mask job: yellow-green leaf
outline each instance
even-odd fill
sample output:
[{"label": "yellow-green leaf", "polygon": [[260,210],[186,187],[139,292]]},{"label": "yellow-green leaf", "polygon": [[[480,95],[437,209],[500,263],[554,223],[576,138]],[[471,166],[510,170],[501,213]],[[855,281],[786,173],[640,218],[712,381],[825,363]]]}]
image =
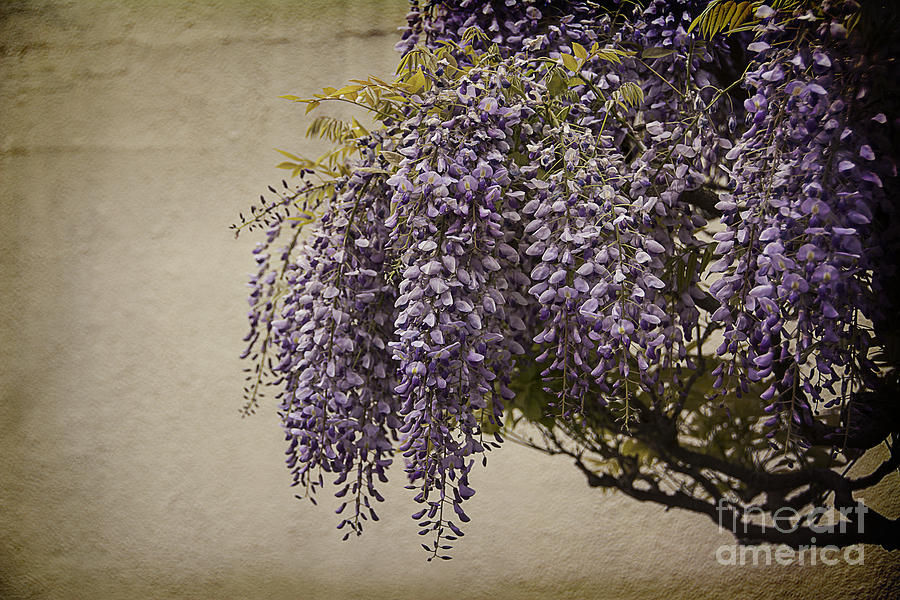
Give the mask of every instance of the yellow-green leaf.
[{"label": "yellow-green leaf", "polygon": [[406,82],[407,89],[414,94],[420,90],[425,87],[426,82],[425,77],[421,69],[418,69]]},{"label": "yellow-green leaf", "polygon": [[302,159],[297,156],[293,154],[276,148],[275,150],[284,156],[293,160],[300,162]]},{"label": "yellow-green leaf", "polygon": [[358,122],[356,118],[352,119],[353,124],[353,128],[354,134],[360,137],[369,134],[366,128]]},{"label": "yellow-green leaf", "polygon": [[753,15],[754,3],[750,2],[743,2],[741,6],[741,11],[735,18],[731,27],[735,28],[744,24],[747,20],[747,19]]},{"label": "yellow-green leaf", "polygon": [[335,96],[342,96],[351,92],[355,92],[359,90],[363,86],[359,85],[346,85],[338,90],[336,90],[330,95]]},{"label": "yellow-green leaf", "polygon": [[457,69],[458,65],[457,61],[453,55],[449,52],[448,51],[445,57],[444,57],[448,64],[455,69]]},{"label": "yellow-green leaf", "polygon": [[578,71],[578,63],[573,55],[565,54],[561,54],[562,61],[566,68],[574,72]]},{"label": "yellow-green leaf", "polygon": [[729,2],[719,6],[715,21],[712,26],[711,35],[714,35],[720,31],[721,31],[731,8],[733,3]]},{"label": "yellow-green leaf", "polygon": [[644,97],[642,88],[633,82],[626,82],[617,90],[616,94],[617,100],[637,108],[643,101]]},{"label": "yellow-green leaf", "polygon": [[613,51],[607,50],[600,50],[595,54],[603,60],[607,60],[616,64],[621,64],[621,59],[618,54]]},{"label": "yellow-green leaf", "polygon": [[573,52],[576,57],[583,61],[587,59],[587,52],[585,48],[580,44],[576,42],[573,42],[572,45]]},{"label": "yellow-green leaf", "polygon": [[730,2],[727,13],[723,21],[722,28],[725,29],[729,28],[733,20],[739,15],[741,6],[739,2]]},{"label": "yellow-green leaf", "polygon": [[346,97],[351,100],[355,100],[357,95],[358,90],[360,90],[362,86],[358,85],[347,85],[335,91],[330,95],[333,97]]},{"label": "yellow-green leaf", "polygon": [[567,81],[561,76],[559,72],[554,72],[547,85],[548,90],[552,95],[557,96],[561,94],[568,89]]},{"label": "yellow-green leaf", "polygon": [[404,158],[404,156],[398,153],[390,151],[382,151],[381,155],[389,162],[396,165],[400,163]]},{"label": "yellow-green leaf", "polygon": [[641,55],[642,58],[652,59],[664,57],[673,54],[674,50],[670,48],[654,47],[644,49]]}]

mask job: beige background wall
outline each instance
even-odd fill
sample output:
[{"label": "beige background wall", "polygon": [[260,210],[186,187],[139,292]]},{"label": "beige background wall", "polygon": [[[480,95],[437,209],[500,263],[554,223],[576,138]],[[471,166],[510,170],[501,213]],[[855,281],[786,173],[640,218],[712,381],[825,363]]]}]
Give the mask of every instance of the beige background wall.
[{"label": "beige background wall", "polygon": [[227,227],[267,185],[282,177],[274,147],[311,153],[316,149],[301,138],[306,122],[302,109],[276,97],[286,93],[308,94],[354,76],[391,73],[397,57],[391,49],[407,8],[402,0],[138,2],[0,0],[0,546],[0,598],[71,599],[144,598],[418,598],[764,598],[885,597],[900,578],[899,557],[866,547],[865,567],[722,567],[714,561],[717,546],[731,542],[706,519],[592,491],[569,463],[508,445],[473,479],[479,494],[470,503],[471,524],[452,561],[426,565],[410,514],[415,509],[397,474],[380,521],[360,540],[340,543],[332,508],[296,502],[283,465],[283,444],[271,401],[254,419],[239,419],[245,274],[251,270],[252,235],[235,241]]}]

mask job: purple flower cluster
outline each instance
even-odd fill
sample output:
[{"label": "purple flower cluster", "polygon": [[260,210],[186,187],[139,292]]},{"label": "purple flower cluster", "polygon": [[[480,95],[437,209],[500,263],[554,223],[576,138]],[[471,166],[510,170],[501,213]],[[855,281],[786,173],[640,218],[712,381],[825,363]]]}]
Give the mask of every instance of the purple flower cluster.
[{"label": "purple flower cluster", "polygon": [[422,110],[399,125],[397,153],[404,157],[387,183],[392,188],[389,244],[397,254],[397,270],[401,278],[391,346],[400,378],[394,392],[398,399],[404,439],[399,448],[406,458],[410,487],[418,490],[416,500],[426,506],[416,514],[423,535],[433,531],[437,534],[430,548],[436,556],[442,540],[461,535],[452,518],[468,521],[461,502],[475,494],[468,482],[474,455],[483,453],[494,441],[483,439],[485,424],[500,425],[505,401],[513,396],[508,386],[516,355],[524,353],[526,325],[522,315],[529,305],[522,291],[529,278],[521,270],[520,257],[513,245],[520,218],[513,181],[521,175],[517,166],[506,161],[514,136],[513,129],[534,112],[524,102],[509,103],[504,91],[509,83],[501,69],[491,73],[474,67],[466,76],[422,100]]},{"label": "purple flower cluster", "polygon": [[[539,361],[545,390],[555,399],[546,412],[573,421],[604,407],[621,408],[628,425],[632,400],[649,397],[663,403],[679,396],[679,370],[696,366],[689,349],[718,327],[725,330],[714,375],[722,394],[747,392],[752,384],[773,384],[763,396],[771,412],[812,419],[811,404],[868,382],[874,374],[868,321],[884,319],[876,272],[890,272],[894,259],[878,249],[897,237],[875,217],[894,214],[882,182],[896,173],[883,144],[886,117],[869,102],[873,78],[854,66],[853,48],[839,26],[841,15],[786,30],[781,19],[764,19],[750,48],[758,56],[744,80],[750,99],[735,109],[721,74],[735,69],[725,41],[702,45],[687,32],[698,3],[653,0],[626,20],[583,2],[565,3],[566,16],[543,21],[560,3],[463,1],[416,3],[400,47],[405,53],[425,36],[416,68],[427,84],[399,89],[406,101],[399,117],[382,118],[385,127],[358,141],[361,160],[349,165],[312,232],[298,242],[296,222],[279,221],[256,252],[259,271],[252,279],[250,352],[272,351],[294,483],[313,491],[325,484],[322,473],[335,473],[344,525],[359,534],[365,518],[377,518],[370,503],[395,451],[402,452],[421,534],[434,536],[424,548],[441,559],[468,519],[463,505],[475,492],[469,481],[476,460],[501,441],[489,433],[501,427],[523,356]],[[716,205],[723,223],[710,242],[709,209],[691,200],[691,193],[708,186],[727,188]],[[294,239],[281,254],[282,269],[271,267],[268,247],[290,223]],[[499,47],[479,37],[462,40],[471,27],[480,27]],[[783,43],[804,26],[813,42]],[[747,130],[735,145],[734,131],[745,116]]]},{"label": "purple flower cluster", "polygon": [[489,37],[491,42],[506,50],[514,51],[520,48],[523,41],[536,33],[546,13],[559,15],[562,10],[573,10],[584,11],[584,2],[555,2],[551,0],[499,0],[494,2],[473,0],[413,0],[401,40],[396,47],[398,51],[407,52],[419,44],[432,46],[443,40],[460,41],[468,28],[477,27]]},{"label": "purple flower cluster", "polygon": [[[748,129],[727,156],[732,162],[733,191],[721,197],[724,229],[715,235],[717,260],[710,270],[721,274],[709,290],[723,305],[712,317],[724,325],[724,338],[718,354],[732,357],[727,365],[717,367],[718,385],[733,376],[745,390],[748,382],[772,381],[764,395],[772,426],[784,415],[787,424],[811,425],[810,406],[830,406],[877,381],[876,367],[869,357],[874,335],[866,322],[882,319],[888,305],[880,293],[872,272],[894,270],[895,258],[884,256],[885,230],[873,221],[876,213],[896,222],[896,209],[885,197],[883,180],[897,175],[890,155],[877,153],[887,118],[869,98],[878,84],[871,70],[859,67],[860,51],[848,39],[844,23],[849,14],[838,7],[823,20],[789,20],[766,7],[758,13],[764,19],[750,48],[757,57],[745,79],[750,97],[745,101]],[[814,41],[797,47],[783,42],[801,34]]]},{"label": "purple flower cluster", "polygon": [[[579,41],[588,46],[604,33],[616,42],[663,50],[655,58],[625,57],[619,65],[601,57],[588,60],[578,73],[587,82],[572,89],[579,95],[569,114],[576,126],[544,127],[542,134],[562,140],[557,147],[528,146],[531,165],[522,171],[543,173],[545,181],[528,183],[530,200],[523,209],[528,237],[521,251],[536,258],[530,291],[539,303],[543,329],[534,340],[545,349],[538,359],[553,358],[544,374],[566,412],[566,398],[575,398],[580,410],[590,387],[599,392],[599,403],[627,399],[638,390],[650,390],[662,396],[668,383],[658,367],[669,368],[683,360],[700,315],[695,302],[704,296],[699,287],[700,269],[696,267],[704,245],[693,234],[707,222],[698,211],[681,200],[681,193],[714,178],[720,157],[731,146],[698,107],[705,102],[702,88],[712,77],[699,64],[711,56],[692,47],[693,41],[686,33],[691,18],[682,5],[654,1],[631,23],[621,24],[612,31],[609,17],[600,18]],[[628,84],[640,85],[644,102],[631,107],[611,99]],[[574,40],[560,46],[560,52],[572,49]],[[550,168],[557,154],[563,157]]]},{"label": "purple flower cluster", "polygon": [[[628,381],[660,387],[665,384],[650,366],[682,357],[697,316],[691,298],[697,274],[676,291],[665,265],[692,240],[688,234],[671,240],[670,228],[694,229],[698,217],[678,200],[678,193],[704,176],[682,165],[707,142],[696,123],[690,129],[679,124],[699,93],[687,85],[678,103],[654,102],[666,88],[650,84],[647,91],[654,120],[640,131],[642,106],[625,103],[615,95],[626,82],[646,84],[651,67],[624,54],[618,64],[601,55],[588,58],[570,92],[553,88],[557,60],[577,43],[615,48],[624,38],[611,36],[611,18],[604,14],[580,21],[570,18],[523,42],[544,59],[515,53],[459,71],[441,63],[427,75],[433,86],[408,108],[407,118],[367,145],[361,166],[383,168],[376,147],[401,157],[386,176],[359,173],[342,182],[326,213],[278,275],[263,261],[253,297],[269,294],[268,328],[277,354],[275,370],[283,387],[281,408],[295,482],[314,491],[323,484],[322,472],[338,474],[339,498],[351,497],[352,514],[340,523],[359,533],[371,498],[380,499],[372,478],[382,479],[393,449],[391,434],[399,436],[410,484],[423,508],[415,514],[423,534],[436,534],[428,548],[434,557],[461,533],[456,522],[469,520],[461,504],[475,493],[468,481],[475,457],[500,441],[484,438],[485,428],[500,426],[518,356],[536,348],[547,385],[559,395],[558,412],[572,415],[586,403],[628,400]],[[675,56],[656,60],[656,69],[675,72],[686,58],[684,23],[673,27],[661,1],[647,11],[658,23],[625,29],[629,40],[676,36]],[[676,151],[662,156],[648,148],[659,140],[679,141]],[[524,19],[533,26],[539,9],[527,7]],[[472,23],[442,22],[458,34]],[[627,158],[618,148],[627,142],[635,148]],[[602,395],[588,395],[593,385]]]},{"label": "purple flower cluster", "polygon": [[398,427],[397,406],[390,391],[395,382],[395,371],[387,345],[390,336],[391,302],[396,293],[384,278],[386,231],[383,224],[387,216],[386,185],[372,175],[358,174],[347,179],[314,230],[309,233],[286,266],[283,278],[280,318],[271,322],[277,364],[272,367],[283,383],[280,411],[289,444],[287,461],[296,485],[303,484],[310,494],[323,485],[322,472],[338,474],[336,496],[344,499],[337,513],[350,507],[339,526],[360,533],[365,519],[378,519],[369,499],[382,500],[374,480],[386,481],[385,470],[390,463],[393,450],[391,435]]}]

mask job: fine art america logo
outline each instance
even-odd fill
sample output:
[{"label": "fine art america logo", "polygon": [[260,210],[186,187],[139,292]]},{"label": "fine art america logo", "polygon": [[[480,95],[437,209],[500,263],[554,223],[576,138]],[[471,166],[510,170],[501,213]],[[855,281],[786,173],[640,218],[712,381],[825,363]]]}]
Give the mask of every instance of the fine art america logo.
[{"label": "fine art america logo", "polygon": [[[719,546],[716,551],[716,561],[723,565],[755,566],[762,565],[768,566],[774,563],[781,565],[837,565],[842,559],[846,564],[857,565],[864,563],[864,549],[862,545],[848,546],[842,549],[834,545],[816,546],[816,537],[812,535],[807,545],[799,545],[796,549],[783,545],[774,546],[769,544],[757,545],[732,544]],[[843,507],[839,509],[840,517],[835,519],[835,511],[820,506],[802,514],[790,507],[782,507],[772,514],[771,525],[761,520],[752,526],[761,528],[763,532],[770,527],[781,533],[788,534],[795,532],[805,520],[804,526],[814,534],[847,533],[848,527],[856,528],[860,534],[864,532],[864,518],[868,508],[859,501],[856,506]],[[719,532],[726,531],[740,534],[741,526],[745,535],[752,524],[739,516],[733,505],[720,499],[717,505]],[[763,510],[756,507],[748,507],[741,511],[745,517],[764,516]],[[823,517],[829,517],[825,524]]]}]

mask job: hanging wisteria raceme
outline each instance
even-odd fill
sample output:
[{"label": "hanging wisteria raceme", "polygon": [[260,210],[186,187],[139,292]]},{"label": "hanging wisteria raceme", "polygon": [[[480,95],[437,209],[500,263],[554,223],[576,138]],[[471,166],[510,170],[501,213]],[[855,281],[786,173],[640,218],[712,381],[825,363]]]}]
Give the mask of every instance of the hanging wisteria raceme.
[{"label": "hanging wisteria raceme", "polygon": [[501,424],[504,402],[514,396],[508,385],[516,357],[532,344],[525,336],[532,309],[523,292],[529,281],[514,243],[521,234],[520,199],[524,194],[516,189],[521,169],[503,160],[515,143],[514,130],[535,113],[527,101],[511,102],[503,64],[491,69],[474,68],[450,85],[437,85],[421,105],[431,116],[417,115],[400,124],[398,154],[404,157],[388,183],[394,188],[391,245],[398,250],[402,277],[393,347],[402,379],[395,392],[400,396],[405,438],[402,445],[412,488],[420,489],[415,499],[428,505],[413,517],[421,520],[421,533],[438,532],[430,548],[436,555],[445,525],[452,530],[450,541],[462,533],[448,516],[469,521],[460,503],[475,493],[467,481],[474,455],[483,452],[496,442],[484,439],[484,426]]},{"label": "hanging wisteria raceme", "polygon": [[[725,325],[725,338],[718,353],[731,357],[728,366],[718,366],[719,383],[735,376],[742,387],[749,381],[773,380],[764,395],[772,426],[785,414],[789,439],[792,424],[812,427],[812,407],[846,402],[850,394],[878,383],[876,368],[869,357],[874,332],[865,323],[884,320],[883,311],[889,306],[872,273],[895,271],[894,258],[884,255],[884,225],[897,220],[896,209],[884,196],[883,178],[897,176],[894,164],[873,140],[884,137],[886,117],[869,98],[878,84],[877,73],[857,68],[862,49],[847,39],[846,20],[852,16],[850,3],[835,3],[825,20],[806,22],[764,7],[756,13],[763,19],[757,39],[748,48],[758,56],[746,78],[751,96],[745,103],[749,128],[730,153],[734,190],[720,201],[725,229],[716,234],[718,261],[711,270],[723,273],[710,290],[724,306],[713,316]],[[799,47],[785,42],[802,37],[815,40]],[[874,214],[881,215],[881,225],[874,223]]]},{"label": "hanging wisteria raceme", "polygon": [[254,413],[262,394],[262,385],[278,385],[282,381],[270,382],[265,380],[268,371],[273,371],[267,353],[273,346],[273,338],[277,331],[272,325],[277,317],[278,300],[276,284],[284,274],[298,240],[300,230],[296,221],[288,223],[288,227],[293,229],[290,243],[281,249],[279,266],[272,265],[270,246],[279,236],[285,223],[281,217],[277,219],[266,231],[266,241],[257,243],[253,253],[257,268],[257,272],[251,275],[248,284],[251,289],[248,299],[250,310],[247,315],[250,328],[243,340],[247,345],[241,355],[242,359],[250,358],[256,365],[252,368],[245,368],[247,385],[244,390],[246,401],[240,412],[245,416]]},{"label": "hanging wisteria raceme", "polygon": [[366,518],[378,519],[368,498],[383,499],[375,487],[375,478],[386,482],[385,469],[390,464],[393,447],[391,435],[400,425],[391,389],[396,381],[388,348],[395,290],[384,278],[386,230],[383,225],[388,213],[387,186],[372,175],[358,174],[346,180],[316,228],[305,239],[284,277],[287,288],[282,302],[281,319],[272,322],[278,363],[273,369],[282,375],[285,384],[280,408],[285,431],[290,442],[288,463],[296,484],[303,484],[310,494],[323,485],[322,472],[337,473],[338,497],[345,499],[338,512],[350,507],[340,525],[359,533]]},{"label": "hanging wisteria raceme", "polygon": [[[885,115],[871,99],[876,70],[855,68],[860,51],[846,34],[847,11],[834,10],[820,17],[762,7],[740,36],[703,41],[689,30],[705,3],[655,0],[628,10],[612,1],[610,11],[587,2],[462,2],[415,2],[400,48],[404,54],[398,80],[390,84],[373,77],[304,101],[312,108],[332,99],[368,106],[382,128],[350,139],[358,158],[329,173],[331,192],[313,215],[309,207],[289,219],[279,218],[256,251],[258,270],[251,280],[250,355],[272,357],[293,480],[313,494],[329,474],[336,480],[341,526],[360,534],[363,520],[378,518],[370,506],[395,451],[403,455],[409,487],[420,507],[413,515],[431,558],[443,558],[468,518],[463,504],[476,493],[470,480],[475,462],[502,441],[498,433],[524,384],[515,380],[536,361],[547,400],[541,415],[570,424],[600,416],[627,429],[653,406],[678,414],[685,400],[684,383],[702,374],[702,349],[718,329],[725,332],[712,373],[721,398],[763,390],[773,434],[786,428],[785,448],[795,446],[814,424],[818,402],[836,402],[877,382],[871,324],[885,322],[891,306],[881,298],[895,263],[897,213],[882,183],[895,174]],[[273,267],[269,248],[284,230],[293,236]],[[738,44],[757,57],[745,75]],[[300,172],[322,170],[320,163],[297,161]],[[300,222],[317,221],[300,239]],[[721,215],[721,231],[707,222]]]}]

